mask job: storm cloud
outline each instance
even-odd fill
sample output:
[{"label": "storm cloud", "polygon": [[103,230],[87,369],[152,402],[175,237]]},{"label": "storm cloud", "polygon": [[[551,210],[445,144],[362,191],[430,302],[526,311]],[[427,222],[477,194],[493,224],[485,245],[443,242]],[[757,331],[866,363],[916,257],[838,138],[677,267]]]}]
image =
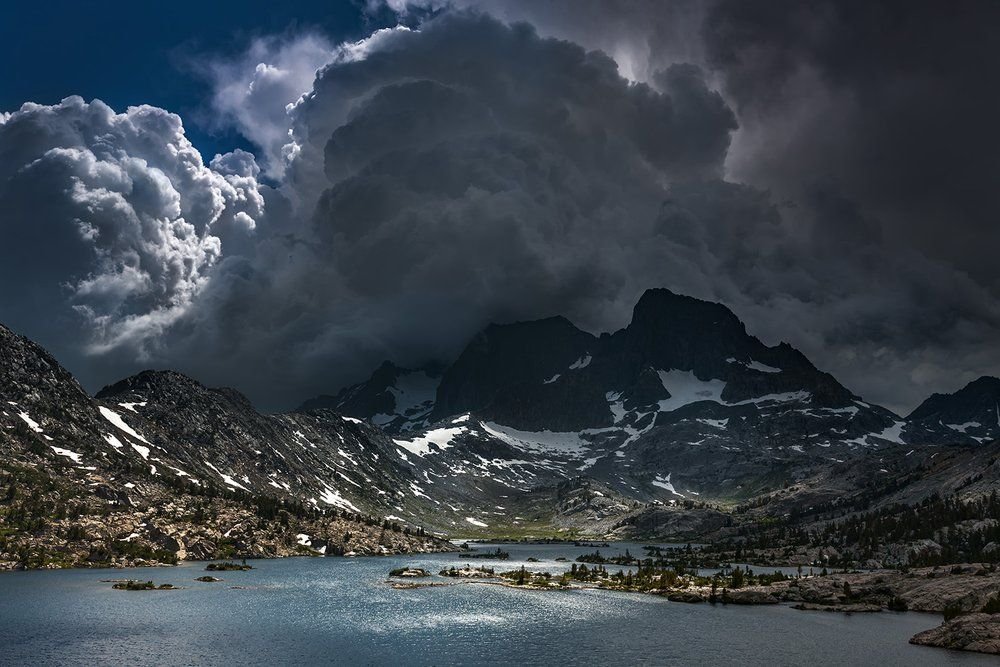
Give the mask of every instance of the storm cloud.
[{"label": "storm cloud", "polygon": [[[920,60],[915,52],[930,10],[889,7],[892,20],[819,3],[752,13],[725,2],[522,3],[496,1],[471,11],[435,3],[391,3],[409,26],[383,30],[360,42],[332,46],[317,35],[254,41],[246,55],[211,66],[216,116],[255,143],[273,188],[262,185],[254,156],[238,151],[205,163],[185,139],[179,117],[147,106],[116,114],[101,103],[70,99],[55,107],[27,106],[0,124],[0,190],[4,300],[0,317],[52,347],[75,370],[105,367],[84,377],[92,386],[116,378],[110,373],[152,365],[176,367],[210,383],[236,385],[265,407],[279,408],[359,379],[385,357],[407,365],[450,358],[485,323],[563,314],[593,332],[620,327],[644,288],[659,286],[726,303],[768,342],[789,341],[866,398],[903,411],[932,390],[952,390],[979,374],[1000,372],[998,286],[983,248],[969,240],[995,236],[991,163],[983,146],[997,146],[983,109],[973,108],[968,71],[944,88],[934,84],[976,52]],[[51,302],[79,336],[57,336],[31,304]],[[881,46],[874,34],[899,22],[903,27]],[[950,106],[930,96],[935,89],[954,93]],[[431,19],[413,19],[413,7],[436,10]],[[947,139],[946,125],[969,121]],[[890,58],[881,48],[911,52]],[[877,127],[904,118],[883,134]],[[967,28],[957,19],[946,30]]]},{"label": "storm cloud", "polygon": [[147,357],[167,330],[194,302],[223,253],[223,243],[238,246],[252,235],[263,207],[253,155],[241,152],[220,156],[209,166],[185,138],[180,118],[153,107],[134,107],[119,115],[99,101],[89,103],[72,96],[53,106],[29,104],[0,118],[0,234],[0,283],[3,287],[3,321],[77,358],[115,350],[140,360]]}]

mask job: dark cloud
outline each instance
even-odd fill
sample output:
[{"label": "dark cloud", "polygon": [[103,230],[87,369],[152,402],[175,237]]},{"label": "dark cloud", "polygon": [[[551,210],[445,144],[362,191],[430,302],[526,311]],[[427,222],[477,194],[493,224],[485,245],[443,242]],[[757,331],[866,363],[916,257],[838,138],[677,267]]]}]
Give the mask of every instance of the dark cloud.
[{"label": "dark cloud", "polygon": [[[198,349],[214,349],[201,341],[218,325],[240,331],[248,356],[276,350],[279,393],[326,389],[346,377],[366,372],[383,355],[407,363],[452,357],[476,330],[489,321],[547,316],[560,311],[596,328],[621,319],[652,277],[629,267],[633,259],[656,269],[659,278],[672,263],[682,275],[692,270],[680,247],[664,236],[660,253],[653,230],[669,183],[715,181],[721,174],[734,117],[718,95],[709,91],[696,68],[682,65],[664,72],[662,91],[621,79],[611,58],[567,42],[540,38],[527,24],[508,26],[486,16],[463,14],[438,18],[415,31],[394,31],[358,59],[341,59],[326,67],[293,113],[290,178],[283,192],[297,204],[291,228],[296,242],[275,235],[267,244],[266,262],[223,265],[209,293],[220,298],[197,313],[206,322],[195,329]],[[249,334],[261,330],[257,313],[273,309],[282,315],[269,322],[259,342]]]},{"label": "dark cloud", "polygon": [[[217,117],[257,143],[274,189],[259,184],[254,158],[238,151],[204,165],[190,153],[178,117],[147,107],[116,115],[100,103],[31,108],[0,126],[3,239],[15,239],[3,285],[21,284],[23,294],[5,297],[4,312],[43,340],[105,369],[101,382],[145,364],[176,367],[211,383],[237,385],[265,407],[285,407],[363,376],[385,356],[405,364],[451,358],[484,323],[564,314],[593,332],[622,326],[641,291],[655,285],[727,303],[770,343],[787,339],[867,398],[904,411],[932,390],[951,390],[981,373],[1000,372],[998,286],[989,254],[996,243],[995,176],[994,95],[980,69],[993,60],[982,26],[994,9],[969,3],[959,13],[911,3],[531,2],[494,0],[472,3],[505,21],[427,1],[418,6],[442,11],[435,18],[333,48],[316,35],[255,42],[247,55],[212,67]],[[53,335],[31,302],[61,302],[70,335]]]},{"label": "dark cloud", "polygon": [[476,6],[511,20],[528,20],[542,31],[613,55],[627,77],[659,86],[658,72],[673,63],[699,64],[710,87],[717,87],[739,120],[726,160],[726,179],[763,188],[782,206],[783,231],[795,242],[776,254],[767,249],[771,241],[758,238],[744,256],[771,268],[732,299],[755,329],[788,338],[859,391],[902,410],[932,390],[949,391],[980,374],[1000,372],[996,312],[1000,281],[994,250],[1000,241],[997,149],[1000,94],[987,83],[1000,58],[993,33],[1000,22],[1000,6],[990,2],[939,3],[886,0],[860,3],[829,0],[750,3],[733,0],[654,2],[528,2],[520,0],[414,0],[405,6]]},{"label": "dark cloud", "polygon": [[994,29],[1000,24],[1000,4],[975,1],[955,3],[887,1],[862,3],[833,1],[748,3],[724,0],[712,6],[703,28],[708,62],[723,78],[725,93],[739,113],[744,130],[732,157],[733,176],[778,191],[784,196],[797,197],[814,182],[824,182],[855,201],[885,229],[887,238],[914,246],[927,255],[952,262],[994,288],[1000,287],[1000,270],[991,250],[1000,244],[1000,191],[996,187],[1000,171],[995,149],[1000,143],[1000,91],[988,83],[1000,60]]}]

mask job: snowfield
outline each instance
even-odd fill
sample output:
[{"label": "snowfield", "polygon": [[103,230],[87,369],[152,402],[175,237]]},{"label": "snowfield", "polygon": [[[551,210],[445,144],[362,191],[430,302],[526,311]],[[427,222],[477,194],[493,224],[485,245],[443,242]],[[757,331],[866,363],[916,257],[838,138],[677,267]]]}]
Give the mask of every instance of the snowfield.
[{"label": "snowfield", "polygon": [[[433,452],[450,448],[452,439],[468,430],[465,426],[451,428],[442,428],[429,431],[422,436],[411,440],[396,439],[392,440],[396,445],[418,456],[423,457]],[[430,445],[435,445],[437,449],[432,449]]]},{"label": "snowfield", "polygon": [[481,426],[486,432],[509,445],[518,449],[539,453],[548,453],[581,458],[590,451],[589,443],[583,440],[579,432],[561,432],[545,431],[537,432],[523,431],[491,422],[480,422]]},{"label": "snowfield", "polygon": [[726,385],[724,381],[716,379],[704,381],[697,378],[693,372],[676,370],[665,371],[661,370],[657,372],[663,386],[670,394],[670,398],[659,402],[659,409],[663,412],[669,412],[689,404],[707,400],[722,404],[721,395]]}]

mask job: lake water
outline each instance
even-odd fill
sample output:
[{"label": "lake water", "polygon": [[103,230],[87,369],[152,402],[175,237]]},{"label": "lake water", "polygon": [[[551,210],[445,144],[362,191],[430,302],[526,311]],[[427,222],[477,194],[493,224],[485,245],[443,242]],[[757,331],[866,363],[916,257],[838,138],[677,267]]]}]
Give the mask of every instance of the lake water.
[{"label": "lake water", "polygon": [[[559,573],[571,564],[551,561],[559,555],[571,558],[594,549],[557,545],[502,545],[512,556],[507,562],[469,561],[452,554],[377,558],[302,558],[253,562],[255,571],[219,573],[225,583],[200,583],[193,580],[204,573],[202,564],[189,563],[175,568],[131,570],[75,570],[0,574],[0,665],[91,665],[105,663],[136,665],[270,665],[297,664],[394,665],[408,664],[615,665],[997,665],[996,658],[910,645],[907,638],[940,622],[940,616],[910,613],[845,614],[796,611],[787,606],[752,607],[673,603],[659,597],[591,590],[538,592],[478,584],[394,591],[385,582],[389,569],[410,564],[433,571],[470,564],[514,569],[530,555],[544,560],[527,566]],[[119,592],[99,580],[129,577],[183,586],[183,591]],[[641,545],[614,545],[602,554],[628,549],[642,555]]]}]

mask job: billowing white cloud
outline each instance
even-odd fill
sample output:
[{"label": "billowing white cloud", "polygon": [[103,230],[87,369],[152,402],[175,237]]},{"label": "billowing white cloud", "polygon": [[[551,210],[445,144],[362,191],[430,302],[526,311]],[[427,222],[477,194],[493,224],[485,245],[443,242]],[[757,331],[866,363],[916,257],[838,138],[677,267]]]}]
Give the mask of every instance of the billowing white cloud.
[{"label": "billowing white cloud", "polygon": [[674,64],[703,62],[704,45],[700,27],[713,0],[549,0],[542,2],[535,0],[368,0],[367,7],[374,12],[386,6],[404,19],[412,17],[414,13],[471,10],[487,13],[505,22],[528,22],[543,36],[569,40],[591,50],[600,50],[615,60],[622,76],[632,81],[653,83],[657,73]]},{"label": "billowing white cloud", "polygon": [[282,175],[288,158],[282,150],[289,141],[288,108],[310,89],[317,70],[334,58],[334,47],[323,37],[316,34],[303,34],[291,39],[272,37],[254,39],[246,51],[236,58],[210,61],[206,74],[210,77],[213,91],[211,106],[216,123],[234,127],[244,136],[258,146],[268,174],[278,178]]},{"label": "billowing white cloud", "polygon": [[[241,152],[218,157],[209,168],[185,136],[180,117],[157,108],[142,105],[118,114],[102,102],[70,97],[55,105],[24,104],[18,111],[5,115],[0,126],[0,277],[4,293],[0,311],[7,322],[49,339],[58,332],[95,353],[126,345],[138,356],[191,306],[229,242],[250,236],[265,204],[256,184],[257,168],[251,155]],[[70,328],[44,330],[61,317]]]},{"label": "billowing white cloud", "polygon": [[258,147],[267,175],[280,180],[289,163],[296,157],[296,145],[291,135],[291,111],[305,94],[311,91],[317,71],[330,64],[359,60],[398,30],[407,30],[401,27],[396,29],[379,30],[363,40],[333,45],[322,35],[310,33],[281,37],[265,37],[254,39],[246,50],[236,57],[210,59],[206,74],[209,78],[213,92],[210,102],[213,123],[234,128]]}]

